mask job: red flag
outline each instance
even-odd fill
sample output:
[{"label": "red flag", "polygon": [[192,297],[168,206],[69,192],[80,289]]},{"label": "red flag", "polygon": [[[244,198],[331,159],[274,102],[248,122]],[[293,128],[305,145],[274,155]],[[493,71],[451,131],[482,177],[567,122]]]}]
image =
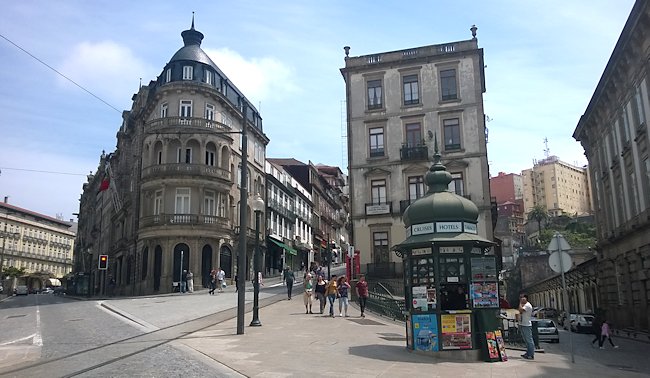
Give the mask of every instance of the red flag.
[{"label": "red flag", "polygon": [[99,188],[99,192],[101,192],[106,190],[109,188],[110,182],[109,177],[104,177],[101,183]]}]

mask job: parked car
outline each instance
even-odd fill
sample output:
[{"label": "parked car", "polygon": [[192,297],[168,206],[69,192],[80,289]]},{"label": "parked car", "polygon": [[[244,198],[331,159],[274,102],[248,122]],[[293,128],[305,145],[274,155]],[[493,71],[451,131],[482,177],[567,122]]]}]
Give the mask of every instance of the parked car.
[{"label": "parked car", "polygon": [[535,317],[542,319],[542,318],[546,319],[555,318],[558,316],[558,310],[553,308],[538,308],[537,311],[533,310],[532,316]]},{"label": "parked car", "polygon": [[565,316],[562,323],[563,327],[565,330],[569,330],[571,329],[571,325],[575,320],[577,316],[577,314],[569,314],[569,317]]},{"label": "parked car", "polygon": [[586,332],[591,332],[592,326],[594,319],[594,315],[581,314],[577,314],[574,320],[571,321],[571,331],[579,333]]},{"label": "parked car", "polygon": [[532,321],[536,322],[537,326],[538,336],[538,341],[547,341],[553,343],[559,343],[559,332],[556,325],[554,321],[550,319],[533,319]]},{"label": "parked car", "polygon": [[15,288],[14,293],[16,295],[28,295],[29,291],[26,285],[19,285]]},{"label": "parked car", "polygon": [[3,286],[0,284],[0,294],[2,294],[4,290]]},{"label": "parked car", "polygon": [[55,291],[51,288],[49,287],[45,289],[40,293],[45,294],[53,294],[54,292]]}]

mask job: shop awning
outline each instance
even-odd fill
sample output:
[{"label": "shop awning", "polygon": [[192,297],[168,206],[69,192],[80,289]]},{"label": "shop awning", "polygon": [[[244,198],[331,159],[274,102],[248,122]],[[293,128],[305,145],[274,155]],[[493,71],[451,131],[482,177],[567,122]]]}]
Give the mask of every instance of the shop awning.
[{"label": "shop awning", "polygon": [[48,285],[55,286],[61,286],[61,283],[59,279],[54,278],[50,278],[46,281],[48,281]]},{"label": "shop awning", "polygon": [[280,247],[284,249],[289,253],[293,255],[297,255],[297,251],[294,249],[281,242],[277,241],[272,238],[268,238],[268,239]]}]

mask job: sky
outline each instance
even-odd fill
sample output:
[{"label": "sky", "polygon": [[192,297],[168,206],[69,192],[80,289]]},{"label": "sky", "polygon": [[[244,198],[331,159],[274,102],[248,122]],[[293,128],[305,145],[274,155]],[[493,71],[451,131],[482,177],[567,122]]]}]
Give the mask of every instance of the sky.
[{"label": "sky", "polygon": [[37,0],[3,2],[0,20],[0,200],[8,195],[10,204],[69,221],[79,209],[79,200],[87,174],[96,171],[101,153],[114,151],[122,111],[131,109],[131,99],[140,86],[155,80],[174,53],[183,46],[180,32],[189,28],[194,10],[196,28],[205,35],[201,47],[261,113],[265,133],[270,139],[266,157],[297,159],[341,167],[346,173],[345,130],[345,84],[339,70],[344,66],[344,46],[351,46],[350,57],[471,39],[470,26],[476,24],[479,47],[484,49],[486,85],[484,105],[489,121],[488,158],[491,173],[520,173],[548,153],[577,166],[588,164],[581,146],[571,136],[595,89],[635,1],[631,0],[550,0],[534,2],[515,0],[470,1],[410,1],[407,7],[397,1],[197,1],[191,4],[175,1],[127,1]]}]

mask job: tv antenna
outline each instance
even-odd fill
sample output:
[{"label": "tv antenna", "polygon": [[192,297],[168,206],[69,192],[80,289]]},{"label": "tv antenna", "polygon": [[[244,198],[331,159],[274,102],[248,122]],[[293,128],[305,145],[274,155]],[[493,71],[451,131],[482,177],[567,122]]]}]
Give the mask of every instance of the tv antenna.
[{"label": "tv antenna", "polygon": [[544,154],[547,159],[548,158],[550,154],[550,151],[548,145],[548,140],[545,136],[544,141],[544,146],[545,144]]}]

